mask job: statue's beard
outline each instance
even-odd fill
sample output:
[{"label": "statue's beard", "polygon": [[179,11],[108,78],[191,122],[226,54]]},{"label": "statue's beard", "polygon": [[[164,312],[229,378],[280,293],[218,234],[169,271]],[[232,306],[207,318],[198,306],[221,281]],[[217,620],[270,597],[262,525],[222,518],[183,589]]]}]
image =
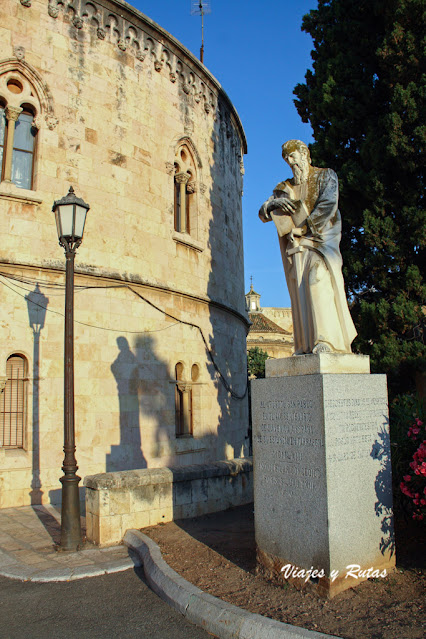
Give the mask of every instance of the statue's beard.
[{"label": "statue's beard", "polygon": [[299,165],[297,164],[293,164],[292,168],[294,179],[294,183],[297,184],[301,184],[301,183],[306,181],[308,177],[309,171],[309,166],[306,162],[306,164]]}]

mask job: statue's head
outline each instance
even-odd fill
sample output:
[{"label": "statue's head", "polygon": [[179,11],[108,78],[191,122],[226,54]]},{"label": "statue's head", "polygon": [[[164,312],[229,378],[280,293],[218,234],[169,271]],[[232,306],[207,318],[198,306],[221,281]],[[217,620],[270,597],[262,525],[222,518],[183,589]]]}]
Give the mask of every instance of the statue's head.
[{"label": "statue's head", "polygon": [[290,140],[282,145],[282,157],[290,166],[293,172],[295,182],[298,183],[307,179],[309,172],[309,166],[311,163],[311,159],[309,150],[306,144],[299,140]]}]

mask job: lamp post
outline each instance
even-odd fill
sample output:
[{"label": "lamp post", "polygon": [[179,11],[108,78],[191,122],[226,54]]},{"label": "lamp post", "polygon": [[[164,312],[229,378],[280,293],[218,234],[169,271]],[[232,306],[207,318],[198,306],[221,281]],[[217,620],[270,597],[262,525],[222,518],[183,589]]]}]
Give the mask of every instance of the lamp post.
[{"label": "lamp post", "polygon": [[74,262],[76,249],[80,246],[83,236],[86,214],[90,207],[80,198],[76,197],[72,186],[70,186],[69,193],[61,199],[54,202],[52,209],[55,215],[59,244],[65,249],[66,264],[65,319],[64,364],[64,456],[62,469],[65,474],[60,479],[62,486],[61,535],[60,545],[63,550],[76,550],[81,543],[81,535],[79,493],[78,485],[80,478],[75,474],[78,468],[75,455],[74,402],[74,353],[73,330],[74,284]]}]

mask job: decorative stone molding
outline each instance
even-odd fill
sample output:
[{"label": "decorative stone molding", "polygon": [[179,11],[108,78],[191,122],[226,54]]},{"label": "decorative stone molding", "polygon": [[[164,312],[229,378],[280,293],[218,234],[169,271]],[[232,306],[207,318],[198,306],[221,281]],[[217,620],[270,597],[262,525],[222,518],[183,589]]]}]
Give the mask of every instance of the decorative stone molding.
[{"label": "decorative stone molding", "polygon": [[30,7],[31,7],[31,0],[20,0],[21,5],[27,8]]},{"label": "decorative stone molding", "polygon": [[175,175],[175,179],[177,183],[182,184],[182,183],[185,184],[189,181],[190,177],[187,173],[179,173]]},{"label": "decorative stone molding", "polygon": [[23,60],[25,56],[25,48],[22,46],[15,46],[14,49],[14,53],[15,57],[19,60]]},{"label": "decorative stone molding", "polygon": [[54,115],[49,115],[48,113],[45,118],[46,123],[49,130],[54,130],[57,125],[59,121]]},{"label": "decorative stone molding", "polygon": [[39,113],[33,118],[32,127],[38,130],[41,128],[42,124],[42,119]]},{"label": "decorative stone molding", "polygon": [[[15,52],[18,57],[0,60],[0,95],[10,107],[19,107],[23,103],[33,105],[35,113],[37,126],[40,128],[42,120],[36,116],[44,115],[47,126],[50,130],[54,129],[58,122],[57,118],[55,117],[53,99],[50,90],[37,71],[22,58],[25,51],[23,47],[16,47]],[[8,81],[12,79],[17,80],[23,89],[18,93],[12,93],[8,88]]]},{"label": "decorative stone molding", "polygon": [[7,105],[5,111],[5,115],[7,120],[16,122],[18,120],[19,116],[22,112],[23,108],[19,107]]},{"label": "decorative stone molding", "polygon": [[[245,136],[237,115],[232,104],[218,83],[195,57],[167,32],[145,19],[144,15],[120,0],[49,0],[48,14],[55,19],[62,13],[66,21],[74,25],[77,30],[95,28],[98,39],[108,41],[122,51],[126,51],[140,61],[148,60],[156,72],[161,72],[165,66],[171,83],[179,82],[182,92],[189,97],[193,97],[196,104],[201,104],[205,113],[212,116],[214,120],[219,119],[219,108],[222,112],[222,120],[225,114],[229,129],[234,127],[242,153],[246,152]],[[186,133],[193,130],[188,122]],[[24,6],[31,0],[20,0]],[[228,138],[232,134],[227,130]]]},{"label": "decorative stone molding", "polygon": [[1,394],[4,390],[7,382],[7,377],[5,376],[0,376],[0,392]]},{"label": "decorative stone molding", "polygon": [[184,382],[178,381],[176,384],[179,390],[183,393],[190,391],[192,388],[192,383],[188,382]]},{"label": "decorative stone molding", "polygon": [[54,6],[51,4],[49,4],[48,9],[48,14],[53,18],[57,18],[59,14],[59,8]]},{"label": "decorative stone molding", "polygon": [[189,182],[188,182],[186,187],[186,191],[188,194],[192,194],[196,192],[196,183],[193,181]]},{"label": "decorative stone molding", "polygon": [[72,22],[73,26],[77,28],[77,29],[81,29],[83,26],[83,21],[79,16],[75,16]]},{"label": "decorative stone molding", "polygon": [[166,168],[166,172],[170,175],[174,174],[174,170],[175,170],[174,164],[170,162],[166,162],[165,164]]}]

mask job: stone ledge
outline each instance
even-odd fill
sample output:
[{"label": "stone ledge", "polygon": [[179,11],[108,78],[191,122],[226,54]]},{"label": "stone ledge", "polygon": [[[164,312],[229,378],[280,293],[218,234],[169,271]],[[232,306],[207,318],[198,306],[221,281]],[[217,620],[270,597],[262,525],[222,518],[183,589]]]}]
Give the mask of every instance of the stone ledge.
[{"label": "stone ledge", "polygon": [[229,507],[250,503],[253,499],[253,467],[252,460],[243,458],[179,467],[135,470],[101,474],[85,477],[84,482],[86,489],[86,519],[87,539],[101,547],[119,543],[128,529],[139,528],[220,511]]},{"label": "stone ledge", "polygon": [[138,470],[104,473],[84,477],[83,483],[85,487],[97,490],[107,489],[109,490],[131,488],[153,484],[166,483],[175,483],[175,482],[218,477],[227,475],[231,476],[235,476],[242,472],[248,472],[252,471],[252,460],[247,458],[236,459],[202,464],[187,465],[180,467],[172,467],[152,469],[142,469]]},{"label": "stone ledge", "polygon": [[267,360],[265,364],[265,377],[287,377],[301,375],[326,374],[370,374],[370,356],[354,354],[328,353],[299,355],[286,358]]},{"label": "stone ledge", "polygon": [[172,237],[174,241],[185,246],[190,248],[198,252],[202,252],[204,249],[203,243],[197,240],[187,233],[182,233],[175,231],[173,231]]},{"label": "stone ledge", "polygon": [[38,205],[44,201],[37,195],[36,191],[19,188],[15,184],[7,182],[1,182],[0,187],[0,198],[3,198],[24,203]]}]

